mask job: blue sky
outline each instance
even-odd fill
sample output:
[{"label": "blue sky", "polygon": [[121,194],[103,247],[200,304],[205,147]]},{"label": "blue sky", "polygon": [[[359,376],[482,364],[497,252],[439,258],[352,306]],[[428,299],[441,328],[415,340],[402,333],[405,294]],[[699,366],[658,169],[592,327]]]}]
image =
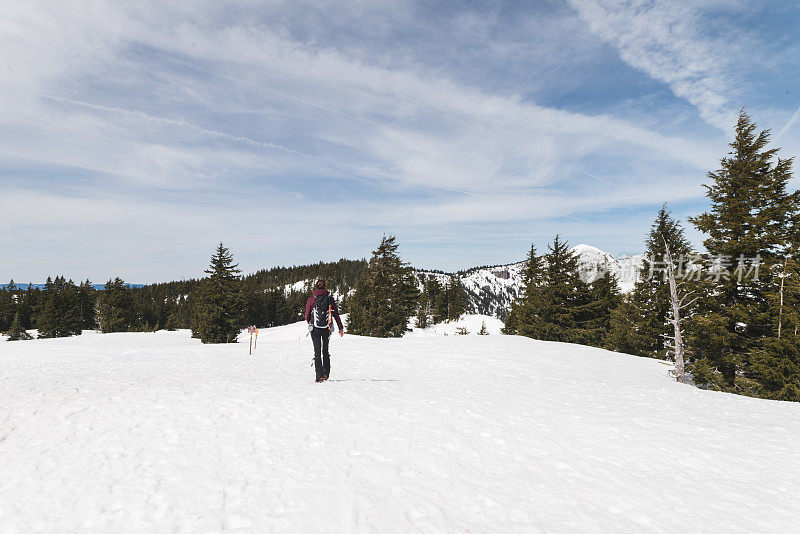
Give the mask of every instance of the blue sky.
[{"label": "blue sky", "polygon": [[[217,242],[225,242],[246,272],[269,266],[368,256],[385,232],[397,235],[403,256],[417,266],[449,270],[521,259],[532,241],[542,250],[557,232],[574,244],[587,242],[616,254],[637,253],[657,209],[665,201],[681,219],[706,209],[702,183],[725,153],[736,113],[744,106],[762,128],[769,128],[784,157],[796,155],[800,146],[800,9],[796,3],[720,1],[676,2],[571,0],[539,2],[277,2],[245,1],[123,2],[27,0],[0,4],[0,280],[42,281],[49,274],[102,281],[116,275],[135,283],[200,276]],[[689,227],[688,234],[698,245],[702,237]]]}]

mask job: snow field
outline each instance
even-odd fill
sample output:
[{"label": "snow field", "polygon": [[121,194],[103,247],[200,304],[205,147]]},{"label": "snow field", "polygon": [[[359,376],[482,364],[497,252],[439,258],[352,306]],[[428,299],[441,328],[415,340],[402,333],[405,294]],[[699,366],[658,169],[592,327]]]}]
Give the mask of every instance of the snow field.
[{"label": "snow field", "polygon": [[459,335],[458,328],[465,328],[468,334],[466,335],[478,335],[481,329],[482,324],[486,324],[486,329],[489,335],[500,335],[504,324],[500,319],[492,316],[476,314],[466,314],[461,316],[458,320],[438,323],[422,329],[414,327],[417,318],[413,318],[408,322],[412,332],[407,333],[405,338],[424,336],[446,336]]},{"label": "snow field", "polygon": [[314,384],[310,344],[302,324],[261,331],[255,355],[249,357],[246,333],[236,345],[202,345],[185,331],[135,334],[86,334],[75,338],[0,343],[0,532],[413,532],[797,532],[800,514],[800,406],[703,391],[669,381],[662,363],[575,345],[541,342],[510,336],[423,336],[386,340],[348,336],[331,340],[332,374],[329,383]]}]

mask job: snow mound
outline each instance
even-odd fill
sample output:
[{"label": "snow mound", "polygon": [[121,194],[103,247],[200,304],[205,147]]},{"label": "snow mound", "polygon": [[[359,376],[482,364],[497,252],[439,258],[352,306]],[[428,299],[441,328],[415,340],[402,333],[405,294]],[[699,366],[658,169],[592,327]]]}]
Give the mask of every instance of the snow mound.
[{"label": "snow mound", "polygon": [[705,391],[670,381],[662,362],[567,344],[540,342],[514,336],[420,336],[398,339],[332,338],[332,380],[314,384],[310,342],[297,324],[261,331],[254,355],[248,355],[248,343],[204,346],[186,331],[114,334],[89,333],[73,338],[0,343],[0,532],[382,532],[795,532],[800,511],[800,455],[795,442],[800,430],[800,404],[768,401]]}]

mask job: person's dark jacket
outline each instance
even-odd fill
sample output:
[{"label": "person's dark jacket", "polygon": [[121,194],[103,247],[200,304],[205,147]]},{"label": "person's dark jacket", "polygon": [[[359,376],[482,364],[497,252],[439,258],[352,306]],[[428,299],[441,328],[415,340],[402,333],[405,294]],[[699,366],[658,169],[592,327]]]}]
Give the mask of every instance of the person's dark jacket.
[{"label": "person's dark jacket", "polygon": [[[328,290],[324,289],[316,289],[312,291],[312,296],[307,301],[305,315],[306,320],[310,325],[312,321],[311,314],[315,300],[317,296],[328,294]],[[342,322],[340,318],[336,301],[331,297],[331,311],[333,318],[336,322],[340,332],[344,330]]]}]

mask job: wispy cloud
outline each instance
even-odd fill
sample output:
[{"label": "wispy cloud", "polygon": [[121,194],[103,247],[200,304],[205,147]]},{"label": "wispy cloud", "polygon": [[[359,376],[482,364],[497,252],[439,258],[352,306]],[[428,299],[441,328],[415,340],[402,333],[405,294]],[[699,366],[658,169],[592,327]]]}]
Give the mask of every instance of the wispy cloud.
[{"label": "wispy cloud", "polygon": [[735,8],[738,2],[721,0],[713,3],[672,1],[654,2],[643,0],[568,0],[593,32],[619,50],[620,57],[632,66],[669,85],[674,94],[696,106],[705,121],[727,132],[735,121],[735,105],[730,103],[732,62],[739,56],[731,53],[731,43],[707,37],[709,19],[702,16],[708,8],[725,9]]},{"label": "wispy cloud", "polygon": [[780,140],[787,131],[789,131],[800,118],[800,108],[798,108],[783,127],[782,127],[774,137],[773,140],[776,141]]}]

